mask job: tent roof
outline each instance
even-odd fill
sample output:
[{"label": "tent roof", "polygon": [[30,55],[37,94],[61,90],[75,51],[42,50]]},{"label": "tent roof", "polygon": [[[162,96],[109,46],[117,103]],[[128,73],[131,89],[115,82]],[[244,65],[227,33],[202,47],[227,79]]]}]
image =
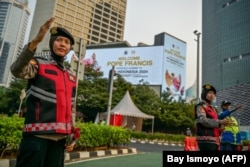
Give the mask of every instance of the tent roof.
[{"label": "tent roof", "polygon": [[130,116],[144,118],[154,119],[154,116],[149,115],[144,113],[139,110],[133,102],[128,91],[127,91],[125,95],[121,101],[112,109],[110,113],[113,114],[118,114],[128,116]]}]

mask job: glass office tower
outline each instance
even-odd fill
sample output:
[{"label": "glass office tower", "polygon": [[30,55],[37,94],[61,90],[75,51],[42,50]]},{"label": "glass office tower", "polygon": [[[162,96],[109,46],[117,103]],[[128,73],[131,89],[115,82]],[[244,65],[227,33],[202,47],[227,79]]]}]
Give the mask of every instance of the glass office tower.
[{"label": "glass office tower", "polygon": [[[35,36],[40,27],[43,22],[53,16],[55,17],[55,21],[53,22],[52,26],[61,26],[65,28],[71,32],[74,37],[82,38],[86,45],[96,44],[110,42],[117,42],[123,40],[124,32],[125,20],[126,8],[127,0],[37,0],[32,24],[31,29],[29,40],[32,40]],[[49,34],[47,34],[45,38],[39,45],[36,52],[41,52],[45,51],[49,49]]]},{"label": "glass office tower", "polygon": [[222,90],[243,83],[250,82],[250,11],[250,0],[203,0],[202,3],[202,84],[209,83],[215,86],[218,90]]},{"label": "glass office tower", "polygon": [[0,3],[0,85],[7,86],[11,83],[12,75],[10,71],[10,67],[12,63],[16,58],[17,55],[20,54],[21,50],[23,46],[24,39],[30,13],[27,7],[27,0],[1,0]]}]

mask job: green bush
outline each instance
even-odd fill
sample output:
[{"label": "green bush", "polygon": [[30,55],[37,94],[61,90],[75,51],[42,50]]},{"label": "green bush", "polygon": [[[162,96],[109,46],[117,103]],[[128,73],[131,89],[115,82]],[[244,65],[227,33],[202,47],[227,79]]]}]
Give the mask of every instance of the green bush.
[{"label": "green bush", "polygon": [[148,140],[153,141],[153,140],[169,142],[183,142],[185,137],[184,135],[169,134],[161,133],[157,132],[153,134],[152,133],[148,133],[142,132],[132,131],[131,134],[131,138],[142,140]]},{"label": "green bush", "polygon": [[90,123],[78,123],[75,125],[81,129],[81,135],[79,141],[78,139],[77,147],[81,149],[92,149],[96,147],[105,146],[109,148],[113,146],[118,146],[123,145],[128,143],[130,139],[130,132],[127,130],[123,128],[114,126],[108,126]]},{"label": "green bush", "polygon": [[23,118],[20,118],[16,115],[9,117],[5,115],[1,115],[0,118],[0,149],[1,157],[3,156],[5,151],[8,150],[16,150],[19,148],[19,144],[21,140],[23,126],[24,120]]},{"label": "green bush", "polygon": [[131,138],[137,139],[144,140],[149,138],[149,134],[147,133],[135,131],[131,131]]},{"label": "green bush", "polygon": [[[172,142],[181,141],[185,140],[183,135],[178,135],[159,133],[154,133],[154,134],[129,130],[121,127],[112,126],[108,126],[90,123],[86,123],[76,122],[76,126],[81,129],[81,135],[77,143],[76,147],[80,150],[92,150],[97,147],[105,146],[106,148],[124,146],[129,144],[131,138],[145,140],[158,140]],[[24,119],[20,118],[16,115],[10,117],[2,115],[0,119],[0,134],[1,132],[0,141],[0,149],[2,154],[6,149],[13,150],[17,150],[20,142],[21,141]]]},{"label": "green bush", "polygon": [[[92,150],[97,147],[101,147],[105,146],[106,150],[112,147],[118,147],[128,145],[131,138],[134,139],[154,141],[154,140],[168,142],[172,143],[173,142],[184,142],[185,135],[168,134],[156,132],[155,134],[135,131],[132,131],[121,127],[101,125],[98,124],[77,122],[75,126],[81,129],[81,135],[75,147],[79,150]],[[22,131],[24,122],[24,118],[21,118],[16,115],[9,117],[5,115],[0,115],[0,154],[2,159],[6,150],[15,152],[18,148],[22,137]],[[243,145],[247,147],[250,143],[249,140],[243,140]]]},{"label": "green bush", "polygon": [[[81,150],[85,150],[88,149],[92,150],[96,147],[104,146],[107,148],[114,146],[120,146],[127,145],[130,140],[130,131],[120,127],[110,126],[104,126],[91,123],[83,123],[77,122],[75,125],[81,129],[81,135],[77,143],[76,147]],[[24,118],[21,118],[16,115],[9,117],[5,115],[1,115],[0,118],[0,154],[2,158],[6,150],[14,152],[18,150],[21,141],[24,122]]]}]

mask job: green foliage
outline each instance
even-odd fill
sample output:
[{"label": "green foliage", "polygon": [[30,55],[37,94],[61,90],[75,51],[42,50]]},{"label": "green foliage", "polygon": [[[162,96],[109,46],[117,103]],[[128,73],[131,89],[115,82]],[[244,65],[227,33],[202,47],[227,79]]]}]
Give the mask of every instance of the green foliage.
[{"label": "green foliage", "polygon": [[[112,96],[112,104],[111,108],[118,104],[122,98],[125,94],[128,89],[132,99],[136,106],[143,112],[147,114],[155,116],[155,125],[154,131],[159,132],[180,133],[185,132],[187,126],[194,130],[194,123],[193,104],[187,104],[182,101],[178,102],[174,102],[171,98],[169,92],[163,92],[161,98],[148,86],[146,82],[140,82],[137,86],[132,86],[132,84],[127,82],[119,75],[114,78],[114,88]],[[108,100],[109,96],[107,91],[108,83],[108,79],[95,76],[96,77],[88,77],[88,79],[79,82],[78,93],[77,110],[84,114],[83,122],[94,122],[96,116],[98,112],[107,112]],[[152,120],[144,120],[143,125],[143,131],[147,132],[151,131]]]},{"label": "green foliage", "polygon": [[148,137],[149,133],[148,133],[136,131],[132,131],[131,134],[131,138],[136,139],[144,140],[150,138]]},{"label": "green foliage", "polygon": [[[106,112],[107,110],[109,94],[107,91],[108,87],[108,80],[107,78],[95,77],[87,77],[89,78],[81,81],[79,81],[78,88],[77,109],[77,111],[82,112],[84,116],[83,118],[84,122],[94,122],[96,116],[98,112]],[[121,99],[124,95],[127,90],[131,87],[131,84],[127,83],[124,79],[119,76],[115,77],[117,78],[114,82],[114,87],[115,91],[113,91],[112,102],[112,107],[114,107]]]},{"label": "green foliage", "polygon": [[187,129],[185,128],[189,127],[194,130],[194,125],[195,127],[194,120],[194,104],[190,103],[185,103],[182,101],[178,102],[171,100],[170,95],[168,92],[163,92],[161,100],[161,105],[160,110],[158,110],[155,114],[155,129],[158,129],[156,130],[161,132],[176,133],[182,133]]},{"label": "green foliage", "polygon": [[[92,150],[96,147],[105,146],[108,148],[115,146],[119,146],[126,145],[129,143],[131,134],[129,130],[120,127],[100,125],[95,124],[91,123],[83,123],[77,122],[75,125],[81,129],[81,135],[77,143],[77,148],[80,150]],[[20,142],[21,142],[24,119],[17,116],[18,115],[14,115],[11,117],[9,117],[5,115],[1,115],[0,120],[0,151],[1,157],[3,156],[6,150],[14,151],[18,149],[19,147]]]},{"label": "green foliage", "polygon": [[0,89],[0,113],[4,114],[2,113],[5,113],[2,111],[7,111],[5,109],[7,108],[7,104],[8,104],[7,100],[8,100],[6,96],[6,94],[7,88],[1,86]]},{"label": "green foliage", "polygon": [[[85,122],[92,122],[94,121],[97,114],[97,112],[105,112],[107,107],[108,101],[108,94],[106,90],[107,86],[107,80],[102,78],[96,78],[92,80],[87,80],[79,81],[78,90],[77,107],[77,111],[79,111],[84,114],[84,118],[83,118]],[[95,84],[92,83],[94,82]]]},{"label": "green foliage", "polygon": [[148,85],[143,84],[141,85],[136,85],[130,92],[131,97],[133,101],[140,110],[146,113],[151,115],[152,114],[156,113],[157,111],[161,109],[161,102],[159,97],[156,93],[156,92],[151,89]]},{"label": "green foliage", "polygon": [[184,140],[185,136],[183,135],[168,134],[164,133],[158,133],[160,132],[156,133],[152,134],[153,133],[138,132],[135,131],[131,132],[131,138],[136,139],[144,140],[155,141],[170,142],[170,143],[174,142],[178,142],[182,143]]},{"label": "green foliage", "polygon": [[111,145],[118,146],[122,144],[123,145],[127,145],[130,141],[130,131],[126,129],[114,126],[111,126],[111,132],[112,136],[111,141],[109,144]]},{"label": "green foliage", "polygon": [[[18,111],[20,103],[20,96],[21,90],[26,88],[26,85],[27,81],[25,80],[19,79],[15,79],[12,83],[11,81],[10,87],[7,88],[3,87],[0,88],[1,89],[0,94],[1,94],[0,107],[0,113],[10,115],[14,114]],[[24,101],[22,107],[25,107],[26,103]]]},{"label": "green foliage", "polygon": [[[185,132],[187,127],[194,131],[194,103],[188,104],[183,101],[175,102],[167,91],[162,92],[161,97],[158,95],[149,87],[147,82],[140,81],[137,85],[134,86],[119,75],[115,76],[113,85],[114,87],[112,97],[111,109],[115,107],[120,101],[127,91],[129,91],[134,104],[143,112],[147,114],[155,116],[154,123],[154,132],[174,133],[179,134]],[[94,122],[95,119],[98,112],[106,112],[108,107],[109,92],[107,92],[108,86],[108,78],[102,78],[102,72],[90,69],[85,71],[87,76],[84,80],[80,80],[78,85],[77,100],[77,104],[76,109],[84,122]],[[9,88],[0,88],[0,113],[11,115],[18,110],[20,102],[20,98],[19,98],[21,90],[26,87],[26,81],[17,79],[12,82]],[[146,132],[151,132],[152,120],[144,120],[142,130]],[[25,107],[26,104],[24,100],[22,107]]]},{"label": "green foliage", "polygon": [[105,146],[108,148],[114,146],[118,146],[126,144],[128,144],[130,137],[130,131],[127,130],[123,128],[114,126],[108,126],[90,123],[80,123],[78,122],[76,126],[80,128],[81,130],[81,135],[79,140],[78,141],[77,147],[81,150],[85,150],[89,149],[92,150],[96,147]]},{"label": "green foliage", "polygon": [[7,149],[10,150],[17,150],[19,146],[19,144],[21,140],[23,126],[24,120],[23,118],[20,118],[16,115],[11,116],[13,117],[9,117],[5,115],[1,115],[0,118],[0,148],[1,158]]}]

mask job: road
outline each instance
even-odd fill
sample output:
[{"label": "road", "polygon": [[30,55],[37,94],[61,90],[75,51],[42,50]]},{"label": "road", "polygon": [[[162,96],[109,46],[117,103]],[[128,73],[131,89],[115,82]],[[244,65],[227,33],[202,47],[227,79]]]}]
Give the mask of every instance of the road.
[{"label": "road", "polygon": [[103,158],[89,160],[85,160],[81,162],[71,163],[73,164],[67,164],[66,167],[162,167],[162,154],[160,153],[137,153],[139,154],[129,155],[117,156],[113,157]]},{"label": "road", "polygon": [[131,147],[136,148],[138,153],[136,154],[124,155],[109,157],[105,157],[87,160],[84,160],[80,162],[75,162],[67,164],[66,167],[83,167],[81,166],[88,167],[98,166],[103,167],[162,167],[163,160],[162,159],[162,151],[166,150],[167,151],[183,151],[183,146],[159,145],[161,144],[140,143],[136,142],[137,143],[131,143],[127,146]]}]

